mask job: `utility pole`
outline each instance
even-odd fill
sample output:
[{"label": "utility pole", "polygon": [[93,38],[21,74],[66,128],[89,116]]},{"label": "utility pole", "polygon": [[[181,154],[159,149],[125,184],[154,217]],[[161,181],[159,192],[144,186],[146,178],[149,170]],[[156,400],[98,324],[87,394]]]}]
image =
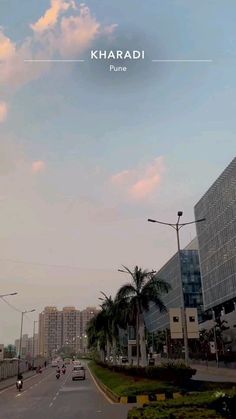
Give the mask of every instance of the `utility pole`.
[{"label": "utility pole", "polygon": [[32,310],[26,311],[22,311],[21,314],[21,320],[20,335],[19,346],[18,363],[18,376],[20,372],[20,361],[21,357],[22,343],[22,339],[23,323],[24,315],[28,313],[34,312],[36,310],[34,309]]},{"label": "utility pole", "polygon": [[32,366],[34,370],[35,353],[35,326],[38,321],[36,319],[33,324],[33,346],[32,353],[33,351],[32,357],[33,355]]},{"label": "utility pole", "polygon": [[184,292],[182,279],[181,258],[181,252],[180,245],[179,232],[180,228],[181,228],[187,225],[195,224],[206,220],[204,218],[193,221],[185,223],[180,223],[180,218],[183,214],[183,211],[178,211],[177,214],[178,218],[176,223],[170,223],[164,222],[157,220],[152,219],[148,219],[149,222],[156,223],[164,225],[171,227],[176,231],[177,239],[178,259],[179,281],[180,288],[181,308],[182,325],[183,333],[184,345],[185,361],[186,365],[189,365],[189,354],[188,341],[187,326],[185,306],[184,296]]}]

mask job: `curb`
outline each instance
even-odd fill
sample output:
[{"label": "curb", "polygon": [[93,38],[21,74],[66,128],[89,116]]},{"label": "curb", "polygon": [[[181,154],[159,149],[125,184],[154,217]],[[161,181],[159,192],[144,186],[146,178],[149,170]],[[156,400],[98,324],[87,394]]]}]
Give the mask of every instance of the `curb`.
[{"label": "curb", "polygon": [[[3,382],[9,380],[7,379],[12,379],[17,377],[17,375],[11,377],[9,377],[6,379],[0,380],[0,393],[4,390],[13,386],[15,386],[15,382],[14,382],[11,384],[7,384],[3,387],[1,387],[1,383],[5,383]],[[36,376],[36,371],[35,371],[30,375],[25,378],[24,377],[24,382],[33,377]],[[46,371],[48,368],[47,366]]]},{"label": "curb", "polygon": [[175,399],[182,397],[181,393],[175,393],[170,392],[166,393],[152,394],[147,395],[127,396],[121,396],[120,399],[120,403],[125,404],[133,403],[137,403],[141,405],[148,404],[152,402],[158,401],[162,401],[166,400]]},{"label": "curb", "polygon": [[[13,386],[15,386],[15,382],[10,384],[9,383],[7,384],[3,387],[0,386],[0,392],[1,394],[1,390],[2,391]],[[31,375],[25,378],[24,377],[24,381],[26,381],[35,375],[36,375],[35,373]],[[1,386],[1,383],[4,383],[5,380],[1,380],[0,383]],[[18,376],[14,376],[13,377],[9,377],[9,378],[13,378]],[[7,378],[6,380],[8,380]]]},{"label": "curb", "polygon": [[90,373],[97,384],[107,396],[109,398],[114,402],[116,403],[120,403],[120,396],[119,396],[111,390],[97,378],[97,377],[91,370],[87,364],[87,368],[89,369]]},{"label": "curb", "polygon": [[165,393],[153,394],[146,395],[128,396],[119,396],[111,390],[98,379],[96,375],[92,372],[88,365],[87,366],[92,376],[97,384],[102,390],[113,402],[122,404],[126,404],[133,403],[142,405],[157,401],[162,401],[172,399],[176,399],[182,397],[182,394],[178,392],[171,392],[169,391]]}]

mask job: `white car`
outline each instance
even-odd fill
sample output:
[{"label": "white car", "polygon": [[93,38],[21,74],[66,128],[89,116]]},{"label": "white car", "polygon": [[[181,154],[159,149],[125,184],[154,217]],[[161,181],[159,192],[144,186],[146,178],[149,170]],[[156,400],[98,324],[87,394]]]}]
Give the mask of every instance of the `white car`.
[{"label": "white car", "polygon": [[59,363],[58,360],[52,360],[51,366],[54,367],[58,367]]},{"label": "white car", "polygon": [[73,367],[72,374],[72,379],[73,381],[79,379],[85,380],[85,368],[82,366],[77,365]]}]

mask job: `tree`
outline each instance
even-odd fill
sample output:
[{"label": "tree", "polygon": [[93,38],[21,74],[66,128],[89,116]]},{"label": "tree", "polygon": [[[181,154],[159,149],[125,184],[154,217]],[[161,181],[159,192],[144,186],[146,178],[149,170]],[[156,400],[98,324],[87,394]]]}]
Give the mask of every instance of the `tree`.
[{"label": "tree", "polygon": [[141,365],[146,366],[147,362],[145,334],[144,312],[149,310],[149,305],[152,301],[157,306],[160,312],[166,311],[166,308],[161,298],[162,293],[167,293],[170,289],[170,285],[165,281],[157,277],[153,271],[151,272],[135,266],[133,271],[124,266],[122,267],[125,269],[121,271],[131,275],[131,282],[127,283],[120,288],[117,293],[116,298],[117,301],[125,306],[128,314],[127,318],[131,320],[135,319],[136,327],[137,364],[139,366],[140,362],[139,357],[139,350],[141,353]]},{"label": "tree", "polygon": [[221,318],[219,315],[215,320],[215,324],[216,336],[218,348],[223,355],[225,354],[225,345],[223,337],[223,332],[229,329],[229,326],[227,326],[228,322],[225,320],[221,320]]},{"label": "tree", "polygon": [[[104,313],[104,316],[106,320],[107,342],[107,346],[109,347],[111,343],[112,347],[113,363],[114,365],[116,362],[117,349],[117,345],[119,338],[119,303],[117,300],[113,300],[111,296],[108,297],[104,292],[100,292],[103,296],[104,297],[99,299],[102,301],[101,307]],[[110,350],[109,353],[107,355],[109,361]]]},{"label": "tree", "polygon": [[14,358],[16,355],[16,350],[15,346],[11,345],[13,344],[8,344],[10,345],[6,345],[8,346],[4,348],[4,358]]}]

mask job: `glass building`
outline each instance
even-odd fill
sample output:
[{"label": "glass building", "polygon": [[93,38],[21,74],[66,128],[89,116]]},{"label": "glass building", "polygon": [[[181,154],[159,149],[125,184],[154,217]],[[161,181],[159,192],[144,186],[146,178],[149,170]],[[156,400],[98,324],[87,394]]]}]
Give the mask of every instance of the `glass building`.
[{"label": "glass building", "polygon": [[[189,250],[185,249],[181,251],[181,273],[184,293],[185,307],[194,307],[198,309],[199,322],[202,318],[203,308],[202,301],[201,282],[198,252],[196,249]],[[157,277],[165,280],[171,285],[171,289],[168,293],[163,295],[162,299],[167,308],[176,308],[181,307],[181,292],[179,276],[179,263],[178,252],[157,272]],[[145,319],[146,326],[149,332],[154,332],[168,328],[169,328],[169,316],[168,312],[164,313],[160,313],[157,307],[152,303],[150,306],[150,310],[145,314]]]},{"label": "glass building", "polygon": [[195,215],[196,219],[205,217],[206,221],[196,225],[199,247],[199,252],[202,283],[204,309],[208,310],[212,308],[216,308],[216,312],[224,309],[227,313],[233,310],[236,299],[236,157],[234,159],[203,196],[195,206]]}]

